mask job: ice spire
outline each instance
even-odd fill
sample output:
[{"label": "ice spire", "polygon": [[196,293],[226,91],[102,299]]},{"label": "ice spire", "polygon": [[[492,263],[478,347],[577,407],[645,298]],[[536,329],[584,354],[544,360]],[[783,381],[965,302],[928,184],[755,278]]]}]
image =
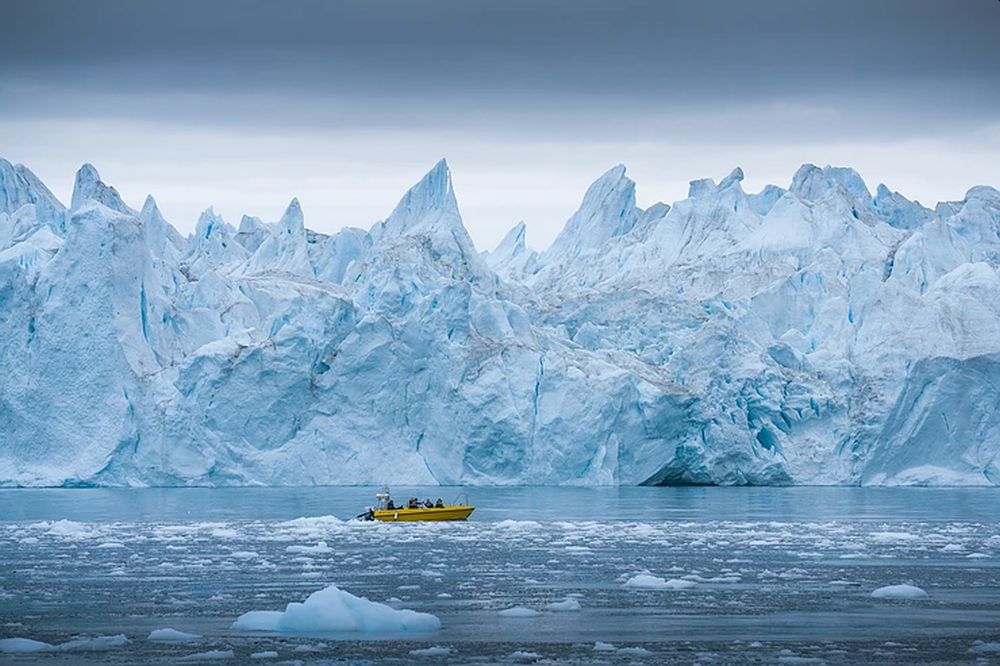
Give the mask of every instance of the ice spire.
[{"label": "ice spire", "polygon": [[71,210],[76,211],[89,201],[101,204],[115,211],[129,215],[136,215],[136,212],[125,204],[116,190],[101,181],[99,173],[93,165],[86,163],[77,171],[71,203]]},{"label": "ice spire", "polygon": [[628,233],[635,225],[641,212],[635,205],[635,183],[625,175],[627,169],[620,163],[608,170],[589,187],[578,210],[573,215],[550,247],[540,256],[540,265],[551,264],[565,258],[574,257],[591,250],[595,250],[611,238]]},{"label": "ice spire", "polygon": [[451,174],[445,159],[441,159],[425,176],[404,195],[382,226],[382,234],[387,236],[402,235],[438,230],[455,225],[463,227],[452,185]]}]

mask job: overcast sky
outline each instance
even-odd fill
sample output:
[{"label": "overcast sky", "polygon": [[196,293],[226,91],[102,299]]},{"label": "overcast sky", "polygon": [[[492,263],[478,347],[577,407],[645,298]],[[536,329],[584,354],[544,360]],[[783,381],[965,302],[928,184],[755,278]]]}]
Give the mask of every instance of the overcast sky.
[{"label": "overcast sky", "polygon": [[371,224],[389,213],[400,195],[441,157],[448,158],[465,223],[480,249],[490,249],[513,223],[527,221],[529,245],[545,247],[577,206],[587,185],[613,164],[626,163],[643,205],[683,198],[693,177],[722,177],[738,164],[747,172],[746,190],[787,183],[801,162],[855,166],[873,188],[880,182],[926,204],[961,197],[972,184],[1000,185],[1000,3],[995,0],[721,0],[693,2],[570,1],[308,2],[61,0],[6,3],[0,51],[0,156],[28,165],[67,203],[74,171],[88,161],[134,206],[153,193],[169,221],[186,233],[209,204],[235,224],[243,212],[277,220],[291,196],[300,197],[309,227],[323,231]]}]

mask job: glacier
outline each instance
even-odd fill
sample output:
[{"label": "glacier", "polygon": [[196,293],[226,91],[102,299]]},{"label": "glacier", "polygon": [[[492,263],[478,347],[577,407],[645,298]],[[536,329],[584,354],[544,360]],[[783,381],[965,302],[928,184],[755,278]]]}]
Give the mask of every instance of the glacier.
[{"label": "glacier", "polygon": [[538,252],[526,245],[527,226],[517,223],[494,251],[478,251],[464,226],[446,162],[440,161],[371,229],[346,228],[330,235],[309,230],[297,199],[272,223],[247,215],[234,227],[209,207],[186,238],[165,220],[152,196],[135,210],[88,164],[79,169],[68,209],[27,167],[0,161],[0,486],[73,486],[393,484],[765,485],[769,484],[994,485],[1000,474],[1000,191],[973,186],[963,200],[926,207],[880,184],[874,194],[851,168],[802,166],[787,185],[747,194],[738,168],[721,180],[695,179],[685,200],[640,209],[624,165],[616,166],[597,179],[552,245]]}]

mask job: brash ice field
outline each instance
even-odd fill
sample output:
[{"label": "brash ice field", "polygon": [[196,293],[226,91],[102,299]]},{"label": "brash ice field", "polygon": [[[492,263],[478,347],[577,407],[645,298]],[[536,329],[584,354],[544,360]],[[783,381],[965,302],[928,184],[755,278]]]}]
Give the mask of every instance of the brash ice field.
[{"label": "brash ice field", "polygon": [[[225,662],[518,664],[811,663],[968,663],[1000,655],[1000,514],[992,489],[844,488],[521,488],[476,490],[477,515],[468,523],[356,523],[318,512],[324,509],[346,517],[376,488],[1,490],[0,660],[15,663],[146,663]],[[420,496],[442,492],[433,487],[411,490]]]}]

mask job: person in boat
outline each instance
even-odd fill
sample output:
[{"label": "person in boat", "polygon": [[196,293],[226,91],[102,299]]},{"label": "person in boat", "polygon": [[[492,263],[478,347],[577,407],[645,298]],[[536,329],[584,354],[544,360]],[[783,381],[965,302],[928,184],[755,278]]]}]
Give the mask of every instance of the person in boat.
[{"label": "person in boat", "polygon": [[438,498],[435,504],[435,508],[444,508],[444,504],[442,499]]},{"label": "person in boat", "polygon": [[419,499],[414,497],[409,498],[407,508],[410,509],[414,509],[419,508]]},{"label": "person in boat", "polygon": [[387,510],[395,510],[396,508],[394,503],[392,499],[390,499],[392,498],[388,499],[387,504],[386,506]]},{"label": "person in boat", "polygon": [[430,499],[431,498],[426,498],[423,504],[424,508],[433,508],[434,505]]}]

